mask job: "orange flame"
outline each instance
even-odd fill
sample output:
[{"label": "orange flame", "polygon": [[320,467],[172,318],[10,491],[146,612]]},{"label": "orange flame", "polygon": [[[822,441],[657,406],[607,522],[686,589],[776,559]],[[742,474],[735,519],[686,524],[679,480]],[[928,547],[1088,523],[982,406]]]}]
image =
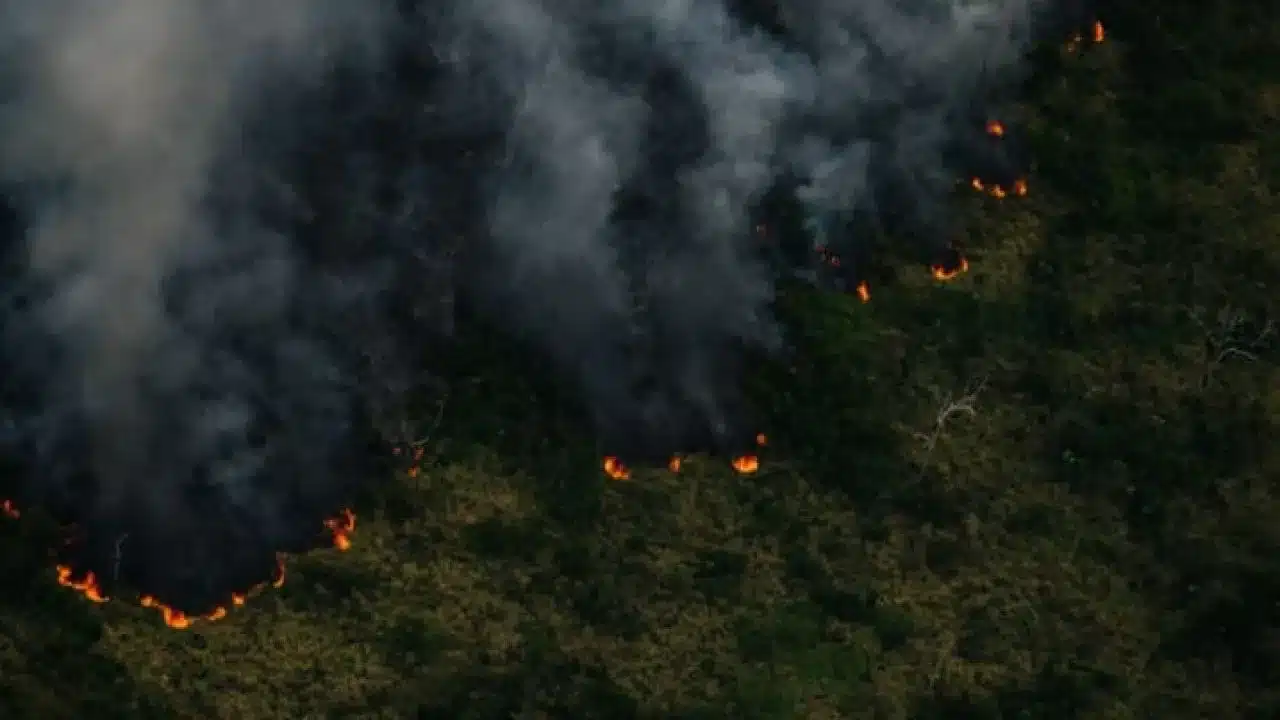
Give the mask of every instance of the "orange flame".
[{"label": "orange flame", "polygon": [[861,302],[866,303],[871,299],[869,288],[865,281],[858,284],[855,291]]},{"label": "orange flame", "polygon": [[[169,606],[148,595],[142,595],[139,599],[140,605],[145,608],[153,608],[158,610],[166,626],[175,630],[184,630],[191,627],[194,619],[185,613]],[[262,588],[263,584],[259,584],[243,593],[230,593],[229,604],[233,607],[239,607],[244,605],[250,593],[256,592]],[[205,621],[214,622],[222,619],[228,616],[229,612],[227,605],[220,605],[199,617]],[[271,584],[275,589],[283,585],[285,576],[284,555],[276,555],[277,568],[275,576]]]},{"label": "orange flame", "polygon": [[[92,570],[79,577],[70,566],[56,565],[58,584],[73,589],[95,603],[106,603],[109,599],[100,588],[95,575]],[[177,631],[190,628],[195,618],[167,605],[150,595],[143,595],[139,597],[139,604],[145,608],[154,608],[159,610],[166,626]],[[272,587],[279,588],[285,583],[285,559],[283,554],[276,554],[276,572],[271,583]],[[243,592],[230,594],[229,605],[233,607],[244,606],[249,595],[261,589],[264,584],[259,584]],[[227,605],[219,605],[198,618],[212,622],[225,618],[229,613]],[[354,515],[350,523],[354,526]]]},{"label": "orange flame", "polygon": [[[1102,43],[1106,40],[1107,34],[1104,25],[1100,21],[1096,21],[1091,25],[1088,41],[1096,45]],[[1084,35],[1080,33],[1076,33],[1066,41],[1066,49],[1070,52],[1076,51],[1085,41]]]},{"label": "orange flame", "polygon": [[733,469],[740,474],[745,475],[755,474],[759,469],[760,464],[758,456],[754,455],[744,455],[733,459],[732,464]]},{"label": "orange flame", "polygon": [[668,462],[668,470],[673,473],[679,473],[682,467],[682,458],[678,456],[673,456]]},{"label": "orange flame", "polygon": [[604,458],[602,466],[603,470],[607,476],[614,480],[622,481],[630,478],[630,472],[616,457],[610,456]]},{"label": "orange flame", "polygon": [[1005,127],[999,121],[991,120],[987,122],[985,127],[987,134],[993,137],[1003,137],[1005,133]]},{"label": "orange flame", "polygon": [[333,537],[333,545],[339,550],[344,552],[350,549],[352,545],[351,536],[355,529],[356,523],[356,517],[353,511],[349,509],[343,509],[337,517],[326,520],[325,525],[330,531]]},{"label": "orange flame", "polygon": [[277,554],[277,563],[276,574],[271,583],[272,587],[277,589],[283,586],[286,578],[285,559],[283,554]]},{"label": "orange flame", "polygon": [[935,280],[942,281],[949,281],[968,271],[969,267],[968,260],[962,257],[957,265],[951,268],[947,268],[941,265],[933,265],[931,268],[932,275]]},{"label": "orange flame", "polygon": [[83,577],[77,578],[70,566],[56,565],[57,580],[60,585],[76,590],[94,603],[106,603],[108,598],[101,590],[98,585],[97,580],[93,572],[86,572]]},{"label": "orange flame", "polygon": [[0,500],[0,514],[16,520],[21,517],[21,514],[14,502],[10,500]]},{"label": "orange flame", "polygon": [[1019,197],[1028,195],[1028,185],[1026,179],[1020,179],[1014,182],[1013,186],[1009,190],[999,185],[989,185],[985,183],[979,178],[970,178],[969,184],[971,188],[997,199],[1003,199],[1011,193]]},{"label": "orange flame", "polygon": [[755,441],[758,446],[763,447],[768,446],[768,438],[766,434],[762,433],[758,433],[755,437]]},{"label": "orange flame", "polygon": [[162,616],[165,625],[172,629],[179,630],[188,629],[191,625],[191,619],[184,613],[174,609],[157,601],[152,596],[144,595],[140,598],[140,605],[145,608],[155,608],[159,610]]}]

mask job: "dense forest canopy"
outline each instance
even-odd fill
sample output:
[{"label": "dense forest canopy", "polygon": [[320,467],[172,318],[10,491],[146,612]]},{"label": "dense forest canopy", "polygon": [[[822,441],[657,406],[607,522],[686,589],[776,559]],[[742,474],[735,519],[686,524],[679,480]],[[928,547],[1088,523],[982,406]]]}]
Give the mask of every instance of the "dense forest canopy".
[{"label": "dense forest canopy", "polygon": [[[319,717],[1166,718],[1271,718],[1280,715],[1280,330],[1280,19],[1271,5],[1133,1],[1099,7],[1105,42],[1086,24],[1034,49],[1027,74],[1001,96],[1002,116],[1028,192],[976,192],[965,184],[947,194],[945,234],[916,245],[888,241],[914,227],[885,223],[874,264],[847,248],[863,276],[803,267],[779,284],[773,307],[786,334],[787,352],[742,360],[747,443],[763,432],[756,472],[737,474],[722,455],[683,455],[679,474],[638,464],[622,482],[601,475],[602,427],[564,381],[563,366],[489,321],[454,326],[447,354],[424,342],[378,367],[421,369],[432,378],[378,401],[377,460],[351,459],[351,470],[379,478],[315,499],[317,545],[343,545],[291,556],[280,582],[235,599],[216,622],[191,617],[178,632],[125,595],[98,604],[63,586],[48,552],[63,541],[59,503],[10,501],[0,522],[0,713],[7,717]],[[323,446],[336,414],[295,430],[315,446],[295,473],[332,475]],[[346,321],[439,325],[428,307],[362,308]],[[928,269],[944,248],[962,248],[966,271],[942,283]],[[767,229],[823,230],[777,213]],[[301,407],[333,412],[327,395]],[[360,253],[316,262],[367,262]],[[329,173],[321,156],[303,164]]]}]

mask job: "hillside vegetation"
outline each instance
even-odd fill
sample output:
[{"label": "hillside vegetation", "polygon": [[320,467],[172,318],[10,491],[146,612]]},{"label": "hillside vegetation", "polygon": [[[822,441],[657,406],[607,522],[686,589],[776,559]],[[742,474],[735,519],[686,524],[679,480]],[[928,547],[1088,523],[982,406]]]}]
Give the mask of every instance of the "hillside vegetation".
[{"label": "hillside vegetation", "polygon": [[1002,201],[959,191],[957,228],[973,267],[946,285],[913,268],[867,302],[792,290],[780,302],[802,352],[791,362],[760,368],[751,384],[771,438],[760,474],[738,477],[721,461],[691,459],[681,474],[637,472],[627,483],[602,479],[589,435],[550,391],[493,338],[475,339],[475,361],[458,362],[443,402],[425,401],[396,473],[361,500],[354,548],[314,553],[291,563],[285,587],[261,594],[220,622],[168,631],[154,612],[120,601],[97,606],[56,584],[45,549],[56,535],[38,516],[0,523],[0,718],[616,718],[1150,719],[1280,717],[1280,173],[1280,13],[1273,3],[1130,2],[1106,16],[1108,42],[1076,51],[1045,47],[1021,109],[1035,159],[1030,196]]}]

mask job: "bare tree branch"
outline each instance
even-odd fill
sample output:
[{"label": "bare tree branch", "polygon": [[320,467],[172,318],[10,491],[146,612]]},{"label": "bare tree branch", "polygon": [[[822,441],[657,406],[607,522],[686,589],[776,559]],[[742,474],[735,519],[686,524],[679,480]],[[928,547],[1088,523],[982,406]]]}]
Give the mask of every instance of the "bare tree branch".
[{"label": "bare tree branch", "polygon": [[978,397],[986,388],[987,377],[983,376],[975,381],[969,381],[959,395],[949,392],[939,398],[939,405],[932,426],[928,432],[915,433],[915,437],[923,443],[925,450],[925,455],[920,467],[921,478],[931,463],[934,452],[951,419],[957,416],[976,417],[976,405]]},{"label": "bare tree branch", "polygon": [[1219,310],[1212,322],[1205,320],[1201,310],[1191,311],[1191,318],[1202,330],[1207,351],[1206,365],[1200,381],[1200,390],[1206,389],[1213,380],[1219,368],[1228,360],[1235,359],[1253,362],[1257,360],[1258,352],[1265,348],[1275,329],[1273,320],[1268,319],[1252,334],[1246,313],[1228,305]]}]

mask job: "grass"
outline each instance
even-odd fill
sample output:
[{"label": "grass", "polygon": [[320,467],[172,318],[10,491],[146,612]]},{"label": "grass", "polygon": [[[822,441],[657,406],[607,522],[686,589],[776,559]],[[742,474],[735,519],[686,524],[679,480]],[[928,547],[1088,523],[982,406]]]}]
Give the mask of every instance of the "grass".
[{"label": "grass", "polygon": [[[588,437],[535,379],[490,357],[453,380],[446,405],[422,412],[423,455],[365,498],[352,551],[314,553],[291,564],[289,582],[222,621],[183,632],[165,630],[153,612],[119,603],[95,606],[56,586],[42,551],[51,533],[38,518],[0,523],[0,716],[18,718],[433,718],[574,717],[987,719],[1280,717],[1280,352],[1273,336],[1250,344],[1280,314],[1280,21],[1266,4],[1211,5],[1179,0],[1115,10],[1108,43],[1078,54],[1044,52],[1024,106],[1038,167],[1027,199],[957,198],[958,223],[973,262],[971,272],[946,286],[912,276],[866,303],[796,291],[781,302],[802,352],[791,367],[763,367],[751,382],[772,439],[763,471],[745,480],[712,460],[692,460],[681,475],[653,472],[619,484],[602,480]],[[977,388],[972,409],[937,423],[940,409]]]}]

